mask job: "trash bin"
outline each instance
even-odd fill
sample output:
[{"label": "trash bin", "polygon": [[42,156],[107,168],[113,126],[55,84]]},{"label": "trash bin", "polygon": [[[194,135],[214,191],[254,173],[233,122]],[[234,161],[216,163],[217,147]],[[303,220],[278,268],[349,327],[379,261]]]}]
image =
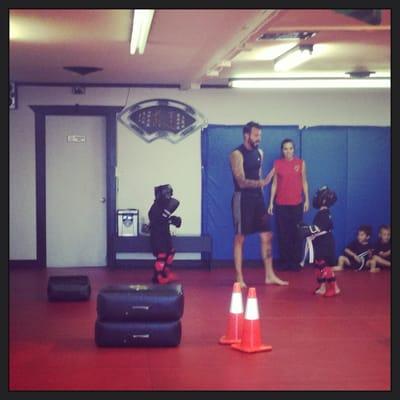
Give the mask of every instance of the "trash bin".
[{"label": "trash bin", "polygon": [[117,211],[118,219],[118,236],[138,236],[138,231],[139,209],[120,209]]}]

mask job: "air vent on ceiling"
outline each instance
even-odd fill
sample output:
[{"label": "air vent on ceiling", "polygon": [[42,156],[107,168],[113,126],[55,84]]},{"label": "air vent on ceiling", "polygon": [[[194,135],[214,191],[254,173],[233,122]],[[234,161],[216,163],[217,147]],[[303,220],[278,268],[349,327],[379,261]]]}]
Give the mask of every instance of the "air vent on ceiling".
[{"label": "air vent on ceiling", "polygon": [[257,40],[287,40],[302,39],[300,40],[308,39],[316,35],[316,32],[311,32],[303,31],[301,32],[267,32],[258,37]]},{"label": "air vent on ceiling", "polygon": [[374,25],[380,25],[381,23],[382,15],[382,10],[378,9],[334,9],[335,12],[349,16],[363,22]]}]

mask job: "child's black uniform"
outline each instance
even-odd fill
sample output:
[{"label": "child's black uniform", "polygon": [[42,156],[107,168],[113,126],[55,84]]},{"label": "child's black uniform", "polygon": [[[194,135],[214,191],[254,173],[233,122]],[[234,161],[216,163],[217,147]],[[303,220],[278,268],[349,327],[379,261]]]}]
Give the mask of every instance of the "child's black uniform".
[{"label": "child's black uniform", "polygon": [[378,240],[373,248],[373,254],[378,256],[390,262],[391,262],[391,252],[389,255],[385,256],[380,255],[379,253],[382,252],[386,252],[390,250],[391,250],[391,243],[390,241],[385,243],[378,239]]},{"label": "child's black uniform", "polygon": [[359,269],[364,265],[365,261],[365,260],[369,258],[368,253],[371,249],[371,246],[369,242],[365,244],[360,243],[356,238],[345,247],[349,249],[357,255],[361,256],[363,260],[362,261],[361,263],[357,262],[354,258],[347,255],[345,256],[349,259],[350,263],[350,264],[349,268],[354,269]]},{"label": "child's black uniform", "polygon": [[168,205],[168,201],[157,201],[155,200],[150,209],[148,213],[150,224],[150,238],[152,251],[155,257],[160,253],[169,253],[173,249],[171,233],[170,232],[170,224],[169,215],[164,211],[166,206]]},{"label": "child's black uniform", "polygon": [[333,223],[330,212],[329,207],[318,211],[313,220],[313,224],[319,227],[321,231],[325,231],[328,233],[316,237],[313,241],[314,246],[315,250],[315,259],[324,259],[328,266],[332,266],[336,264],[335,249],[335,242],[334,237],[332,232],[333,228]]},{"label": "child's black uniform", "polygon": [[[335,242],[333,234],[333,223],[329,209],[337,200],[336,194],[326,186],[322,186],[317,192],[313,199],[313,207],[319,209],[313,220],[313,225],[300,224],[299,229],[299,234],[306,238],[306,248],[303,263],[307,254],[307,249],[310,250],[310,262],[312,262],[315,268],[317,281],[320,286],[316,289],[314,293],[323,295],[329,297],[338,294],[340,290],[337,285],[335,276],[331,267],[336,264],[335,249]],[[312,249],[315,261],[311,258],[311,251]]]},{"label": "child's black uniform", "polygon": [[181,224],[181,217],[171,215],[179,205],[179,201],[172,197],[172,187],[169,185],[162,185],[155,188],[155,199],[148,213],[150,229],[150,239],[152,251],[156,259],[154,266],[154,275],[152,279],[154,283],[168,283],[175,279],[170,269],[175,253],[175,249],[173,248],[172,237],[170,231],[170,223],[180,228]]}]

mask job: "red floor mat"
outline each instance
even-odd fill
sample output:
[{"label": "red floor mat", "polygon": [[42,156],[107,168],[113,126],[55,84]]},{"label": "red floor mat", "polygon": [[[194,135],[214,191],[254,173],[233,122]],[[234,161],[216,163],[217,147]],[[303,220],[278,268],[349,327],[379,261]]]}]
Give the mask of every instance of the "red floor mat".
[{"label": "red floor mat", "polygon": [[[391,389],[391,296],[390,272],[384,271],[377,273],[345,271],[336,274],[342,293],[335,298],[325,298],[311,294],[315,286],[313,269],[307,267],[299,272],[278,272],[279,276],[290,281],[289,287],[263,285],[263,267],[244,267],[247,285],[256,287],[263,343],[272,345],[272,352],[246,354],[218,344],[219,337],[225,333],[230,303],[234,272],[232,268],[215,268],[211,271],[179,268],[178,273],[184,288],[185,306],[182,321],[182,341],[178,348],[97,348],[94,342],[94,324],[96,317],[96,296],[101,287],[114,283],[150,283],[151,271],[145,269],[57,268],[42,270],[16,268],[10,270],[9,367],[9,390],[285,390],[366,390],[385,391]],[[88,274],[92,288],[91,298],[88,302],[52,303],[47,301],[46,291],[48,275]],[[247,291],[243,290],[244,305]]]}]

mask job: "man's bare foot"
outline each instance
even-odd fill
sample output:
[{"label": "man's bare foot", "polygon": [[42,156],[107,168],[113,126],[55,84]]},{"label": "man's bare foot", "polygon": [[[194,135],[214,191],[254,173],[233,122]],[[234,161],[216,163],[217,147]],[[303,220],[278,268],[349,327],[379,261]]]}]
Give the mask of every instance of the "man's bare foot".
[{"label": "man's bare foot", "polygon": [[279,278],[275,275],[272,278],[266,277],[265,282],[265,284],[269,284],[284,285],[288,285],[289,283],[288,281],[284,281]]},{"label": "man's bare foot", "polygon": [[338,272],[336,271],[342,271],[343,269],[343,267],[341,266],[334,266],[333,268],[332,266],[332,271]]},{"label": "man's bare foot", "polygon": [[242,276],[238,276],[237,274],[236,278],[236,282],[238,282],[239,283],[241,288],[246,288],[247,286]]}]

